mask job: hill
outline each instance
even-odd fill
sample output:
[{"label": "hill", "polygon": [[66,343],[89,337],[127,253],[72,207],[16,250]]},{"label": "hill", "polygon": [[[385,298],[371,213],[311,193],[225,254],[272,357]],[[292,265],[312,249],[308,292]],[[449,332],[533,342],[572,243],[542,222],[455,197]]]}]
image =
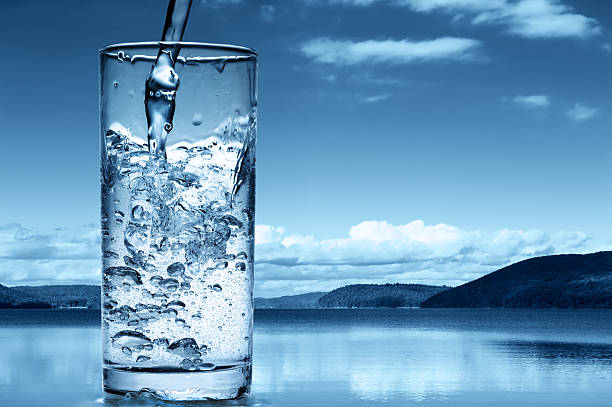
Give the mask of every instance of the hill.
[{"label": "hill", "polygon": [[331,308],[346,307],[350,308],[377,307],[417,307],[426,299],[447,289],[450,287],[413,284],[385,284],[381,285],[373,284],[357,284],[342,287],[330,292],[319,299],[318,304],[319,308]]},{"label": "hill", "polygon": [[328,293],[324,292],[313,292],[304,294],[288,296],[283,296],[275,298],[254,298],[255,309],[300,309],[317,308],[319,299],[324,295]]},{"label": "hill", "polygon": [[101,299],[100,286],[94,285],[63,285],[41,286],[27,286],[7,287],[0,284],[0,308],[8,309],[15,308],[37,308],[35,309],[47,308],[84,307],[94,309],[99,309]]},{"label": "hill", "polygon": [[481,307],[532,308],[612,308],[612,251],[581,255],[572,254],[547,256],[528,259],[508,266],[473,281],[433,296],[424,302],[421,306],[431,308]]}]

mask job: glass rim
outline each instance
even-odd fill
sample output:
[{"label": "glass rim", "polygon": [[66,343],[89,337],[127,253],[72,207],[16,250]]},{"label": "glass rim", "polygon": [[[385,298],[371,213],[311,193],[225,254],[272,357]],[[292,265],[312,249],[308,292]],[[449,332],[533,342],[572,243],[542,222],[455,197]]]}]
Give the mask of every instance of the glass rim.
[{"label": "glass rim", "polygon": [[257,53],[254,49],[242,46],[228,44],[178,41],[174,42],[162,41],[149,41],[145,42],[131,42],[110,44],[98,50],[101,55],[112,51],[116,51],[128,49],[133,49],[155,47],[159,47],[162,45],[180,45],[181,48],[190,49],[216,50],[219,51],[232,51],[238,55],[243,56],[248,56],[257,57]]}]

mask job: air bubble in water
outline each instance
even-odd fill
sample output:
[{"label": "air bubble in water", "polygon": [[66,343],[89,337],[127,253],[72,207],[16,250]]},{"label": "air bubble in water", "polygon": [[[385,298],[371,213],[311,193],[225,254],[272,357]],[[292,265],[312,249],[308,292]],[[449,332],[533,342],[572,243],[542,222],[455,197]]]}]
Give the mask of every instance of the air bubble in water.
[{"label": "air bubble in water", "polygon": [[199,113],[195,113],[192,119],[192,123],[194,126],[198,126],[202,124],[203,118],[201,114]]},{"label": "air bubble in water", "polygon": [[219,292],[222,291],[222,287],[218,284],[214,284],[212,287],[213,291]]},{"label": "air bubble in water", "polygon": [[177,355],[185,357],[190,357],[201,356],[201,353],[199,352],[197,342],[192,338],[183,338],[174,342],[167,347],[169,351]]},{"label": "air bubble in water", "polygon": [[128,330],[123,330],[113,336],[112,339],[113,343],[120,346],[130,347],[134,346],[147,344],[151,342],[151,340],[143,334],[136,331]]},{"label": "air bubble in water", "polygon": [[182,263],[178,262],[176,262],[171,264],[167,267],[167,271],[170,276],[176,276],[181,274],[185,272],[185,267]]},{"label": "air bubble in water", "polygon": [[159,286],[171,292],[173,292],[177,290],[179,285],[178,281],[174,278],[168,278],[161,280],[158,284]]}]

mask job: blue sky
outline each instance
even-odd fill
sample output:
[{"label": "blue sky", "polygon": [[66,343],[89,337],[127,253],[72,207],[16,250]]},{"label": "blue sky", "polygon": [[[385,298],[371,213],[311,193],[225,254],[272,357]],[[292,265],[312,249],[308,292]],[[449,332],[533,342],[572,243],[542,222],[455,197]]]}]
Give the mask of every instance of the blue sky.
[{"label": "blue sky", "polygon": [[[257,238],[256,295],[272,295],[329,289],[351,282],[414,282],[458,284],[509,263],[536,255],[612,248],[611,200],[612,100],[612,5],[602,1],[506,0],[309,0],[259,1],[195,1],[184,39],[249,45],[259,52],[259,114],[257,160]],[[159,39],[167,2],[155,0],[126,1],[2,1],[1,34],[10,44],[2,64],[3,88],[0,110],[4,148],[0,150],[0,226],[0,284],[97,282],[99,278],[97,228],[99,217],[98,138],[98,49],[110,43]]]}]

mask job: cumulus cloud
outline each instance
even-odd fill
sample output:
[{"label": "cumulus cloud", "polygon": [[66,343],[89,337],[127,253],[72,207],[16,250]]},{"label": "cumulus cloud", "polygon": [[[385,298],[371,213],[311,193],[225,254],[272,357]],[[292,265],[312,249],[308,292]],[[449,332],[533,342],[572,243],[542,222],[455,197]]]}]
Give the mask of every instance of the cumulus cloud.
[{"label": "cumulus cloud", "polygon": [[423,221],[417,220],[403,225],[394,225],[385,221],[366,221],[350,228],[346,237],[332,239],[318,240],[311,237],[291,238],[292,244],[287,244],[283,233],[266,242],[256,241],[256,284],[258,295],[276,295],[283,292],[296,293],[318,289],[325,290],[351,283],[415,282],[420,283],[457,285],[471,280],[505,265],[531,257],[559,253],[587,252],[588,238],[583,232],[561,232],[553,234],[538,230],[516,230],[504,229],[496,232],[468,231],[447,224],[425,225]]},{"label": "cumulus cloud", "polygon": [[363,96],[360,100],[361,103],[374,103],[382,101],[387,99],[391,96],[388,92],[384,94],[375,95],[364,97]]},{"label": "cumulus cloud", "polygon": [[[372,220],[362,222],[349,228],[344,236],[330,239],[318,239],[313,236],[289,232],[283,227],[268,225],[257,225],[255,229],[256,256],[255,275],[255,294],[259,296],[272,296],[330,290],[346,284],[363,283],[410,282],[414,283],[458,285],[476,278],[505,265],[530,257],[559,253],[591,252],[593,248],[584,232],[549,233],[539,230],[515,230],[507,229],[491,232],[464,229],[445,224],[428,225],[419,219],[399,226],[385,221]],[[99,228],[91,225],[72,228],[60,228],[45,232],[28,229],[16,223],[0,227],[0,283],[8,285],[78,283],[98,284],[100,280]]]},{"label": "cumulus cloud", "polygon": [[518,95],[513,98],[513,101],[517,104],[527,109],[541,109],[549,107],[550,103],[548,96],[544,95]]},{"label": "cumulus cloud", "polygon": [[100,240],[100,232],[97,226],[91,225],[69,228],[57,228],[51,231],[43,232],[24,227],[16,223],[0,226],[0,284],[47,284],[55,282],[60,283],[96,283],[99,275]]},{"label": "cumulus cloud", "polygon": [[260,8],[260,13],[262,20],[266,22],[270,22],[274,21],[275,17],[276,10],[275,6],[271,5],[262,5]]},{"label": "cumulus cloud", "polygon": [[473,59],[477,50],[481,44],[479,40],[465,38],[443,37],[431,40],[413,41],[408,39],[400,40],[373,40],[361,41],[339,40],[326,37],[321,37],[307,41],[301,45],[301,51],[315,62],[338,65],[352,65],[366,63],[378,63],[401,64],[438,60],[466,60]]},{"label": "cumulus cloud", "polygon": [[598,114],[599,110],[598,108],[588,106],[584,104],[580,103],[576,103],[573,108],[567,111],[566,114],[570,119],[576,122],[582,122],[587,121],[593,118]]},{"label": "cumulus cloud", "polygon": [[472,24],[494,24],[503,26],[508,33],[528,38],[548,38],[571,37],[585,38],[601,33],[601,28],[597,20],[574,12],[573,8],[563,4],[557,0],[521,0],[517,1],[505,0],[335,0],[331,2],[320,2],[309,0],[308,4],[341,4],[357,6],[369,6],[376,3],[389,4],[402,7],[407,7],[416,12],[427,13],[438,11],[453,14],[453,19],[457,16],[464,17],[464,12],[472,16]]}]

